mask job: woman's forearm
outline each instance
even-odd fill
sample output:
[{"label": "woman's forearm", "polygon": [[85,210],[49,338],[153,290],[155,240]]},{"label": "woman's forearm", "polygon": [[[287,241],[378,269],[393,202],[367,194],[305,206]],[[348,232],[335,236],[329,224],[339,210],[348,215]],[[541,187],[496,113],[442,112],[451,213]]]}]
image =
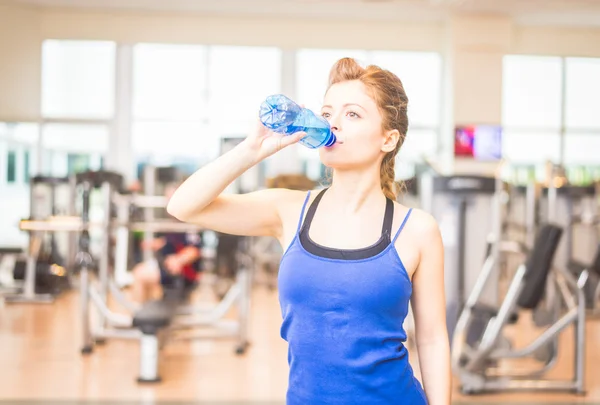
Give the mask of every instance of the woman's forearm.
[{"label": "woman's forearm", "polygon": [[429,341],[425,343],[417,344],[418,355],[423,384],[429,405],[448,405],[451,403],[452,383],[452,378],[450,362],[450,354],[449,343],[445,337],[433,341]]},{"label": "woman's forearm", "polygon": [[233,181],[258,162],[257,154],[243,142],[233,149],[211,162],[194,173],[178,188],[169,201],[167,208],[168,213],[185,222],[189,218],[203,209],[219,196]]}]

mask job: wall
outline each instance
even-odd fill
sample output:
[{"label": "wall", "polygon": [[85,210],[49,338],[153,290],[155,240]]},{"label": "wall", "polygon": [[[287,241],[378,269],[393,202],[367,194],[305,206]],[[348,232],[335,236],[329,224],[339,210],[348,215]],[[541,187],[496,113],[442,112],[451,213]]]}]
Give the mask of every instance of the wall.
[{"label": "wall", "polygon": [[39,120],[41,76],[40,72],[41,60],[41,45],[42,41],[40,11],[30,8],[4,6],[0,4],[0,120],[7,121],[34,121]]}]

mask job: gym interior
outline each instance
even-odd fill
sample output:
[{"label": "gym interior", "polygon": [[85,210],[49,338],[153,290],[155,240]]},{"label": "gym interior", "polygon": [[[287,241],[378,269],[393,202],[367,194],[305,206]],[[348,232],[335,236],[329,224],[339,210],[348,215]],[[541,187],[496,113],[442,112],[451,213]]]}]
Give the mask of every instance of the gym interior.
[{"label": "gym interior", "polygon": [[[170,218],[165,209],[171,188],[242,141],[257,118],[259,105],[268,95],[281,93],[319,112],[333,62],[346,56],[393,71],[403,81],[409,100],[409,131],[396,162],[396,179],[407,185],[398,202],[430,212],[438,222],[443,239],[447,326],[451,344],[454,403],[600,403],[600,237],[600,1],[585,0],[385,0],[219,0],[0,0],[0,403],[93,403],[284,404],[288,379],[287,346],[280,336],[281,316],[278,300],[278,267],[282,249],[274,239],[221,234]],[[230,193],[245,193],[267,188],[320,189],[328,178],[316,150],[294,144],[250,169],[226,189]],[[195,245],[198,281],[191,287],[178,278],[150,301],[136,302],[134,288],[136,266],[157,259],[153,243],[166,233],[183,235]],[[405,320],[411,364],[420,375],[412,317]]]}]

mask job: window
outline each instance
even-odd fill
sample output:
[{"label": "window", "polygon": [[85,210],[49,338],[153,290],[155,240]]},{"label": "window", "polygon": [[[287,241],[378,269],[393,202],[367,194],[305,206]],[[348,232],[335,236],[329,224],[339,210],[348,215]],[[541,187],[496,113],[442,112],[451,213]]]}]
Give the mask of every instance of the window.
[{"label": "window", "polygon": [[397,159],[407,162],[419,162],[423,160],[423,158],[435,154],[437,146],[437,132],[433,129],[410,129],[410,126],[405,141],[397,155]]},{"label": "window", "polygon": [[25,149],[24,153],[23,158],[24,156],[23,163],[24,183],[29,183],[30,179],[31,168],[30,165],[30,151]]},{"label": "window", "polygon": [[10,184],[15,183],[16,181],[17,165],[16,161],[17,161],[16,151],[14,150],[9,150],[7,154],[7,165],[6,174],[7,172],[6,178],[6,182]]},{"label": "window", "polygon": [[600,148],[600,99],[600,59],[582,58],[567,58],[565,62],[566,74],[566,86],[565,124],[566,128],[565,137],[564,163],[570,165],[593,165],[600,166],[600,159],[598,155]]},{"label": "window", "polygon": [[139,44],[134,49],[133,111],[132,146],[137,164],[169,165],[182,159],[194,157],[200,161],[206,148],[203,141],[208,138],[207,127],[208,112],[207,91],[207,47],[195,45]]},{"label": "window", "polygon": [[600,148],[600,131],[593,133],[572,133],[566,132],[565,137],[564,162],[566,164],[578,165],[579,164],[600,166],[600,158],[599,154]]},{"label": "window", "polygon": [[[134,71],[132,144],[137,164],[148,163],[156,165],[183,165],[189,170],[219,155],[220,138],[245,136],[256,121],[259,104],[266,96],[280,91],[281,73],[281,51],[276,48],[254,47],[169,45],[165,44],[140,44],[134,48]],[[240,61],[260,61],[260,63],[240,63]]]},{"label": "window", "polygon": [[26,144],[31,147],[35,147],[39,139],[39,125],[31,123],[17,123],[13,128],[11,138],[20,143]]},{"label": "window", "polygon": [[181,159],[195,159],[198,164],[205,159],[214,158],[210,152],[218,148],[218,144],[210,133],[207,125],[201,122],[175,122],[143,121],[134,123],[132,134],[133,138],[133,147],[138,160],[157,165],[169,165]]},{"label": "window", "polygon": [[[42,131],[41,157],[42,167],[37,172],[53,176],[65,176],[79,170],[80,166],[69,161],[69,154],[79,154],[89,156],[91,160],[90,168],[99,168],[103,155],[108,152],[108,129],[115,115],[116,43],[107,41],[47,40],[43,42],[42,57],[42,114],[44,118],[52,119],[52,123],[44,124]],[[73,125],[73,121],[83,122]]]},{"label": "window", "polygon": [[[503,97],[504,157],[510,160],[525,163],[542,163],[547,160],[568,165],[600,165],[600,160],[595,152],[600,146],[600,95],[600,59],[526,56],[507,56],[504,60]],[[561,151],[561,139],[565,149]]]},{"label": "window", "polygon": [[562,85],[561,59],[557,57],[515,56],[505,56],[503,64],[503,85],[502,118],[503,125],[507,128],[528,129],[550,129],[558,131],[561,125]]},{"label": "window", "polygon": [[200,121],[207,118],[207,107],[206,96],[207,88],[206,47],[202,46],[182,45],[140,44],[134,47],[133,115],[136,120],[193,120]]},{"label": "window", "polygon": [[370,62],[390,71],[398,76],[403,83],[409,102],[408,113],[410,126],[437,128],[440,123],[442,66],[441,56],[436,53],[418,52],[374,51]]},{"label": "window", "polygon": [[83,172],[91,168],[92,165],[90,155],[86,154],[77,154],[67,153],[67,172],[70,174]]},{"label": "window", "polygon": [[[2,144],[6,145],[6,149],[0,147],[0,156],[8,156],[8,150],[12,150],[14,154],[14,161],[15,163],[14,172],[10,174],[15,178],[14,182],[24,183],[25,185],[29,183],[30,174],[37,172],[37,153],[36,149],[38,145],[39,135],[39,125],[31,123],[4,123],[0,122],[0,140],[3,140]],[[8,169],[8,162],[1,158],[2,166],[0,170],[0,179],[6,178],[7,173],[2,170]],[[21,177],[21,168],[23,174]]]},{"label": "window", "polygon": [[566,109],[565,124],[568,129],[580,129],[584,130],[595,129],[600,136],[600,59],[580,58],[566,58]]},{"label": "window", "polygon": [[80,41],[48,40],[43,43],[42,58],[42,113],[44,117],[55,118],[110,119],[114,113],[115,79],[115,58],[116,46],[113,42],[93,41]]},{"label": "window", "polygon": [[[249,129],[257,120],[260,103],[269,95],[279,93],[281,88],[281,51],[275,48],[214,46],[209,48],[209,80],[208,85],[209,119],[220,136],[246,135]],[[244,62],[256,61],[252,63]]]},{"label": "window", "polygon": [[502,145],[503,156],[514,163],[529,163],[542,164],[547,161],[559,162],[561,153],[560,148],[560,134],[557,132],[531,131],[523,131],[506,129],[503,134]]},{"label": "window", "polygon": [[104,125],[80,124],[46,124],[43,129],[42,145],[44,156],[44,173],[53,176],[65,176],[85,170],[98,170],[102,168],[102,160],[108,149],[108,127]]}]

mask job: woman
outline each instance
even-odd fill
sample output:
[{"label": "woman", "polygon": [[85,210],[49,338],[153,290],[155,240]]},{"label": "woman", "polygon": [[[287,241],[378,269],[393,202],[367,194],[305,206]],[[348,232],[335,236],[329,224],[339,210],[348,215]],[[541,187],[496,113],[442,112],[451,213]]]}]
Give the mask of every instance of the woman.
[{"label": "woman", "polygon": [[[394,176],[394,161],[407,133],[407,98],[400,80],[393,74],[374,66],[363,69],[354,60],[346,58],[337,62],[332,69],[322,112],[339,141],[331,147],[319,149],[322,164],[333,169],[332,186],[319,192],[305,192],[283,189],[269,189],[242,195],[220,195],[227,185],[258,162],[301,139],[303,133],[285,136],[270,132],[261,125],[237,147],[196,172],[176,191],[167,210],[177,218],[226,233],[277,237],[284,249],[279,276],[279,296],[283,318],[281,335],[288,342],[290,370],[287,405],[345,404],[417,404],[446,405],[450,403],[451,382],[448,335],[446,331],[442,241],[436,222],[430,215],[398,204]],[[405,346],[406,334],[402,326],[411,298],[416,328],[416,336],[423,386],[413,375]]]}]

